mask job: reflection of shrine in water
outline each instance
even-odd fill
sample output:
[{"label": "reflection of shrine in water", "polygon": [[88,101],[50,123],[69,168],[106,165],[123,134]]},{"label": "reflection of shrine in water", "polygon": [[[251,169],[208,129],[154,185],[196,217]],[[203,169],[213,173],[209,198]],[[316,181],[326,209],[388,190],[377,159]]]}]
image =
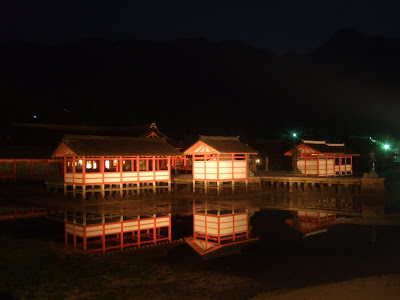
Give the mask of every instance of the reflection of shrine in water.
[{"label": "reflection of shrine in water", "polygon": [[90,251],[101,251],[104,253],[106,250],[117,249],[123,250],[128,247],[140,247],[150,245],[154,245],[167,242],[171,242],[171,213],[160,215],[153,214],[149,216],[141,215],[133,216],[129,216],[121,214],[103,214],[83,212],[73,212],[67,211],[65,214],[65,244],[68,245],[71,239],[74,248]]},{"label": "reflection of shrine in water", "polygon": [[302,211],[293,211],[293,218],[285,220],[285,222],[297,230],[305,236],[323,232],[326,232],[326,228],[331,222],[336,220],[336,214],[332,213],[316,211],[309,211],[306,210]]},{"label": "reflection of shrine in water", "polygon": [[258,240],[258,238],[250,238],[249,219],[249,213],[247,209],[236,210],[234,209],[229,210],[211,209],[207,209],[207,202],[203,208],[197,210],[195,206],[193,208],[193,237],[185,238],[185,240],[199,255],[204,256],[211,253],[219,252],[221,255],[231,251],[235,252],[239,251],[241,246],[248,243],[253,242]]}]

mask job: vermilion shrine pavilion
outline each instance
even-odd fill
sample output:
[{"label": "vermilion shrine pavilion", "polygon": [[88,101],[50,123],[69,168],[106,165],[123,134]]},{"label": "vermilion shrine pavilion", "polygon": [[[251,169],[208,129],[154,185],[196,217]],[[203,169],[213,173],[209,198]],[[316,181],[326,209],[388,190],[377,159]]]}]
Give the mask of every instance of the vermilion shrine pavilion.
[{"label": "vermilion shrine pavilion", "polygon": [[[360,156],[349,149],[343,144],[335,144],[327,143],[324,141],[318,141],[304,140],[303,143],[297,146],[284,154],[287,156],[292,156],[294,163],[297,159],[297,168],[302,174],[314,176],[348,176],[353,174],[353,157]],[[297,158],[293,157],[297,155]]]},{"label": "vermilion shrine pavilion", "polygon": [[232,184],[232,189],[234,190],[235,181],[245,181],[247,190],[248,178],[248,155],[253,154],[257,154],[257,151],[245,144],[239,141],[238,137],[203,136],[202,136],[201,135],[199,140],[185,151],[184,154],[192,157],[193,189],[195,191],[196,182],[204,184],[206,193],[209,183],[216,183],[216,187],[219,194],[221,183],[228,182]]},{"label": "vermilion shrine pavilion", "polygon": [[122,197],[124,191],[140,190],[152,184],[154,193],[158,187],[171,189],[171,157],[182,154],[162,138],[93,136],[81,135],[66,135],[54,152],[53,157],[63,158],[64,164],[64,195],[71,190],[74,198],[77,193],[82,193],[82,197],[86,198],[86,192],[101,192],[104,198],[106,191],[119,191]]}]

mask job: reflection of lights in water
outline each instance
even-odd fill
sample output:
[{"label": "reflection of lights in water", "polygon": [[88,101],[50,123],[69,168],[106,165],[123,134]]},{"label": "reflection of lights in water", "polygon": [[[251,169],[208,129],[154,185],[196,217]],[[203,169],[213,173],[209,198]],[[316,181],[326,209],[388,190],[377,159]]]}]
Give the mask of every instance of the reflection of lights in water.
[{"label": "reflection of lights in water", "polygon": [[260,163],[260,159],[256,159],[256,163]]}]

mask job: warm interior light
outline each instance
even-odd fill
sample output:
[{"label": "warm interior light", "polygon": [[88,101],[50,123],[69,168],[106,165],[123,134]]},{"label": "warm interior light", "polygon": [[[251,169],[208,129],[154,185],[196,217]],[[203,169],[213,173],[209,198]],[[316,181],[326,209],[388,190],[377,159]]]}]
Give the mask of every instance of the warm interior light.
[{"label": "warm interior light", "polygon": [[86,169],[91,169],[92,167],[92,161],[87,161],[86,165]]},{"label": "warm interior light", "polygon": [[259,158],[255,160],[257,161],[255,162],[260,163],[260,159]]},{"label": "warm interior light", "polygon": [[96,169],[97,167],[97,162],[95,161],[93,161],[93,168]]},{"label": "warm interior light", "polygon": [[110,168],[110,161],[109,160],[105,160],[105,168],[108,169]]},{"label": "warm interior light", "polygon": [[82,165],[82,160],[79,160],[79,165]]},{"label": "warm interior light", "polygon": [[114,163],[115,164],[117,164],[117,160],[115,158]]}]

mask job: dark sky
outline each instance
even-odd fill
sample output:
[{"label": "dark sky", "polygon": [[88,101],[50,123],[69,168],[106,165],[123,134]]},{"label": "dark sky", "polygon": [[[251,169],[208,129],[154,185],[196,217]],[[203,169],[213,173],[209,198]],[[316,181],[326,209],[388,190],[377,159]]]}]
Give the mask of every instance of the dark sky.
[{"label": "dark sky", "polygon": [[323,43],[336,31],[343,28],[355,28],[367,35],[380,35],[392,38],[400,37],[399,1],[334,0],[314,1],[284,0],[280,1],[134,1],[76,0],[0,0],[0,42],[13,40],[55,42],[64,42],[79,39],[98,37],[115,40],[124,39],[167,40],[181,38],[201,37],[212,40],[240,40],[254,46],[260,47],[276,53],[295,52],[308,52]]}]

